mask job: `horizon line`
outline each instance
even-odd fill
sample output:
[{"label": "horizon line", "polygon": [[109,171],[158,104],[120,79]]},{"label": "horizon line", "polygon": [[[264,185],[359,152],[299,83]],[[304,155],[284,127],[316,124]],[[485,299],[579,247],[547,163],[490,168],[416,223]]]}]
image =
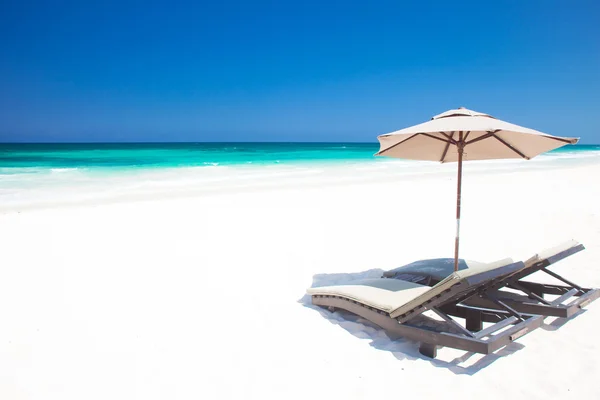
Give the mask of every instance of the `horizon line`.
[{"label": "horizon line", "polygon": [[187,144],[221,144],[240,143],[287,144],[336,144],[341,143],[364,144],[378,144],[378,141],[362,142],[364,141],[109,141],[105,142],[101,141],[85,141],[79,142],[65,141],[47,142],[25,141],[0,142],[0,145],[11,144],[172,144],[176,143]]},{"label": "horizon line", "polygon": [[[379,144],[379,141],[371,141],[367,142],[361,141],[109,141],[105,142],[101,141],[93,141],[77,142],[65,141],[47,142],[25,141],[20,141],[4,142],[0,141],[0,145],[6,145],[21,144],[25,145],[32,144],[96,144],[227,144],[238,143],[251,144],[255,143],[266,144],[339,144],[343,143],[350,144]],[[580,142],[576,144],[568,144],[574,146],[585,146],[587,145],[596,146],[600,145],[600,143],[582,143]]]}]

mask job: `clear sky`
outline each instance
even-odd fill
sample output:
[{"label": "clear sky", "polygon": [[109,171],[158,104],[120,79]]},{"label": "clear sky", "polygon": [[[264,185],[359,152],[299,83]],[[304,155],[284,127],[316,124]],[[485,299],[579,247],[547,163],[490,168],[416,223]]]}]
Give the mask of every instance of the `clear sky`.
[{"label": "clear sky", "polygon": [[600,0],[424,1],[205,1],[53,1],[3,0],[0,4],[0,141],[375,141],[377,135],[425,121],[437,113],[461,106],[485,112],[505,120],[556,135],[580,136],[583,143],[600,143]]}]

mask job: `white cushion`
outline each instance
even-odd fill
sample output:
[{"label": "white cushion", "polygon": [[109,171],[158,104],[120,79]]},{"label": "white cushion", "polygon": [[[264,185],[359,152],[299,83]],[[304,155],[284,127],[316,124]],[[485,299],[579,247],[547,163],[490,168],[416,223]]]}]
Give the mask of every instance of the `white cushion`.
[{"label": "white cushion", "polygon": [[355,281],[350,284],[311,288],[306,291],[312,295],[325,295],[340,296],[378,309],[385,312],[389,313],[432,289],[427,286],[395,279],[375,278]]},{"label": "white cushion", "polygon": [[470,268],[455,272],[432,287],[395,279],[381,278],[358,280],[348,284],[310,288],[306,292],[311,295],[321,295],[340,296],[380,310],[390,314],[393,319],[397,317],[427,301],[450,288],[461,280],[478,273],[486,272],[513,263],[512,259],[508,258],[496,262],[487,264],[483,263],[472,264]]}]

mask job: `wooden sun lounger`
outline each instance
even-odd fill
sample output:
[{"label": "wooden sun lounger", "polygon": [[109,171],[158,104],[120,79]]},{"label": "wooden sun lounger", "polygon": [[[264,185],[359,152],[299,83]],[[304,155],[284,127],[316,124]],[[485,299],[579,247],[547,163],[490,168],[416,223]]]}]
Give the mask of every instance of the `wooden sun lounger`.
[{"label": "wooden sun lounger", "polygon": [[[584,288],[547,269],[547,267],[563,259],[584,249],[584,246],[575,241],[570,241],[535,255],[526,261],[523,268],[494,285],[488,292],[488,297],[482,296],[473,296],[465,301],[466,305],[491,309],[499,309],[497,304],[489,298],[490,294],[515,310],[524,313],[555,317],[569,318],[600,296],[600,289]],[[451,260],[440,259],[436,260],[424,260],[384,273],[384,277],[394,277],[398,279],[410,279],[414,281],[426,281],[429,285],[433,285],[451,272],[448,268]],[[536,283],[522,279],[538,271],[541,271],[563,282],[563,285]],[[462,269],[473,268],[480,268],[482,264],[461,260]],[[519,294],[501,289],[508,288],[521,292]],[[544,296],[553,295],[558,297],[552,300]]]},{"label": "wooden sun lounger", "polygon": [[[490,354],[540,326],[543,317],[519,313],[500,300],[496,303],[500,309],[490,310],[462,305],[463,301],[475,295],[483,294],[495,284],[523,268],[524,264],[520,262],[501,266],[494,266],[487,269],[457,271],[432,287],[399,280],[381,278],[357,281],[342,285],[311,288],[306,291],[312,296],[312,304],[330,308],[330,310],[341,309],[360,316],[385,329],[392,337],[400,336],[420,343],[419,352],[432,358],[436,356],[437,346],[445,346],[477,353]],[[448,311],[465,319],[462,324],[450,317]],[[427,311],[431,311],[441,318],[441,321],[422,314]],[[492,322],[491,326],[483,328],[483,322]]]},{"label": "wooden sun lounger", "polygon": [[[547,269],[551,265],[573,254],[585,249],[585,247],[574,240],[536,255],[526,261],[524,269],[511,276],[504,282],[499,282],[496,288],[498,297],[503,298],[508,305],[522,312],[554,317],[569,318],[600,296],[600,290],[593,288],[584,288]],[[564,283],[564,285],[537,283],[524,280],[522,279],[538,271],[541,271]],[[469,303],[484,306],[490,304],[484,299],[474,297]],[[504,287],[520,291],[523,295],[513,293],[501,290]],[[554,295],[559,297],[551,301],[545,298],[544,295]]]}]

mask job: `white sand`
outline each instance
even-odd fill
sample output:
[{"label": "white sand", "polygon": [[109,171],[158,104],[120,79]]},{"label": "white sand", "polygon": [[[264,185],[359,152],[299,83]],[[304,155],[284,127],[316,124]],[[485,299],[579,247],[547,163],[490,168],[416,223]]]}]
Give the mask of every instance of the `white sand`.
[{"label": "white sand", "polygon": [[[306,306],[305,289],[320,279],[334,280],[373,274],[424,258],[453,256],[455,178],[452,173],[433,174],[422,179],[412,176],[370,179],[369,171],[354,172],[333,186],[324,186],[324,173],[295,189],[292,180],[255,188],[207,191],[188,196],[158,197],[152,201],[42,209],[4,210],[0,217],[0,399],[179,399],[246,398],[269,399],[450,398],[593,398],[598,395],[600,300],[562,326],[548,318],[547,324],[493,355],[481,356],[443,348],[435,361],[419,355],[416,342],[390,341],[380,329],[357,322],[355,318]],[[573,237],[588,248],[554,266],[554,270],[585,286],[600,287],[600,163],[563,169],[558,162],[553,169],[469,174],[468,164],[465,169],[461,257],[484,261],[507,257],[521,259]]]}]

